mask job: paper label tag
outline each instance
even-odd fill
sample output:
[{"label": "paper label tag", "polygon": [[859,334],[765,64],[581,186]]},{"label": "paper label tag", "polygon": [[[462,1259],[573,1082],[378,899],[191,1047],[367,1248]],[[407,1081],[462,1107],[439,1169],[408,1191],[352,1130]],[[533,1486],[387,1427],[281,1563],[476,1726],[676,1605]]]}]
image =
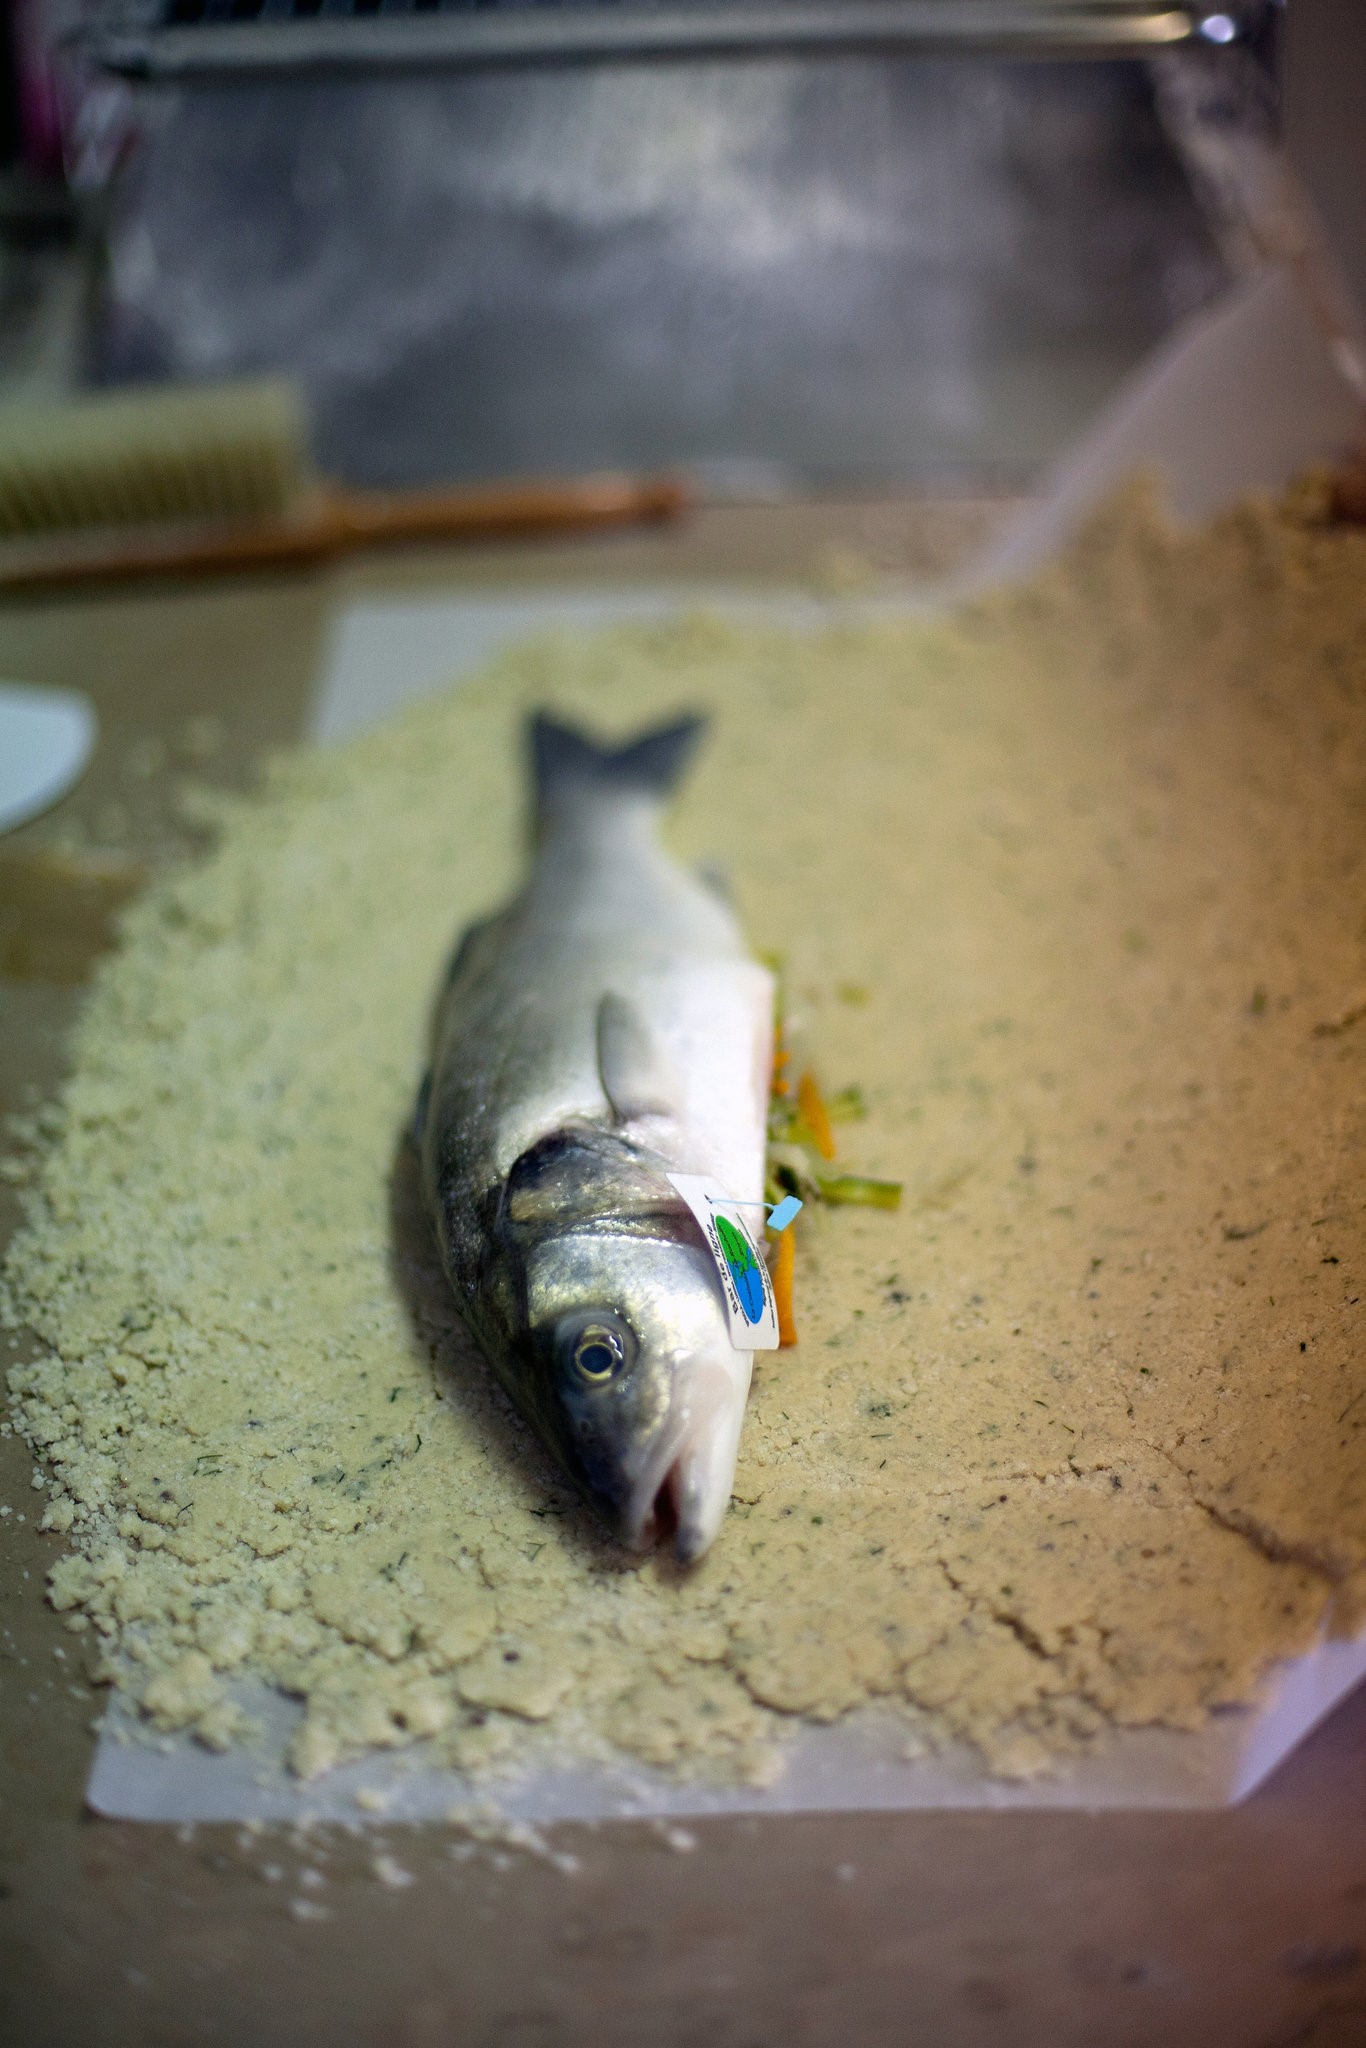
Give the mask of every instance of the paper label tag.
[{"label": "paper label tag", "polygon": [[667,1177],[697,1219],[718,1269],[727,1306],[731,1342],[739,1350],[777,1349],[779,1342],[777,1312],[766,1262],[742,1213],[749,1205],[736,1203],[716,1181],[707,1176],[671,1174]]}]

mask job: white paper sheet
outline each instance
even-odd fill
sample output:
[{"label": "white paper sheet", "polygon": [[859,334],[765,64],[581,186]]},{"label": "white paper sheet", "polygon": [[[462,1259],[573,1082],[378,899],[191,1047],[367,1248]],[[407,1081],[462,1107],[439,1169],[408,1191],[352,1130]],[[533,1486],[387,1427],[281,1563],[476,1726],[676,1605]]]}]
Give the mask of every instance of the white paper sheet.
[{"label": "white paper sheet", "polygon": [[[1202,1732],[1130,1731],[1044,1777],[1017,1784],[990,1778],[970,1752],[953,1750],[907,1758],[905,1725],[871,1712],[797,1734],[773,1788],[678,1786],[647,1770],[540,1769],[499,1781],[491,1793],[509,1818],[536,1822],[611,1816],[951,1807],[1199,1808],[1229,1805],[1249,1793],[1366,1674],[1365,1639],[1331,1642],[1273,1673],[1256,1708],[1220,1713]],[[1206,518],[1252,487],[1279,488],[1311,460],[1335,456],[1359,424],[1357,413],[1289,279],[1269,270],[1167,344],[1060,469],[1044,499],[945,592],[947,596],[1026,573],[1060,547],[1079,519],[1136,466],[1161,468],[1178,517]],[[310,736],[322,744],[348,737],[480,667],[505,646],[547,630],[596,627],[699,609],[757,615],[804,627],[860,612],[923,608],[924,596],[827,603],[802,593],[692,587],[492,592],[352,606],[337,621],[310,720]],[[125,1707],[114,1707],[101,1737],[86,1796],[93,1810],[110,1816],[150,1820],[439,1818],[489,1791],[426,1762],[421,1747],[342,1766],[308,1787],[287,1778],[280,1763],[301,1709],[258,1686],[240,1695],[263,1732],[254,1747],[217,1756],[184,1737],[148,1746]],[[381,1806],[358,1807],[357,1792]]]},{"label": "white paper sheet", "polygon": [[1331,351],[1289,271],[1270,265],[1169,336],[1046,480],[1040,496],[954,582],[955,595],[1025,577],[1063,547],[1078,523],[1126,477],[1145,467],[1159,472],[1170,509],[1182,525],[1204,523],[1250,491],[1281,491],[1311,463],[1338,461],[1364,434],[1360,404],[1337,368]]},{"label": "white paper sheet", "polygon": [[106,1719],[85,1796],[91,1809],[108,1817],[157,1821],[274,1820],[368,1821],[441,1819],[472,1803],[489,1799],[507,1818],[535,1823],[629,1816],[679,1818],[712,1814],[960,1808],[1207,1809],[1233,1804],[1251,1791],[1366,1674],[1366,1641],[1326,1644],[1279,1673],[1260,1708],[1221,1712],[1199,1733],[1152,1729],[1124,1732],[1087,1756],[1064,1762],[1048,1775],[1014,1782],[988,1776],[975,1754],[960,1747],[907,1758],[909,1728],[888,1714],[868,1710],[829,1727],[803,1727],[794,1735],[781,1777],[770,1788],[677,1783],[642,1766],[609,1771],[585,1765],[525,1771],[476,1785],[451,1770],[434,1767],[423,1745],[343,1764],[307,1786],[288,1776],[280,1763],[303,1709],[262,1685],[238,1686],[233,1693],[262,1731],[255,1745],[213,1755],[185,1736],[149,1746],[132,1710],[118,1705]]},{"label": "white paper sheet", "polygon": [[322,745],[346,739],[381,722],[406,704],[446,688],[480,670],[506,648],[547,633],[568,630],[590,632],[625,623],[665,619],[683,611],[769,617],[801,628],[828,622],[835,607],[802,590],[766,593],[742,586],[682,584],[607,587],[588,592],[560,585],[512,591],[470,591],[421,599],[357,603],[336,616],[308,724],[308,738]]}]

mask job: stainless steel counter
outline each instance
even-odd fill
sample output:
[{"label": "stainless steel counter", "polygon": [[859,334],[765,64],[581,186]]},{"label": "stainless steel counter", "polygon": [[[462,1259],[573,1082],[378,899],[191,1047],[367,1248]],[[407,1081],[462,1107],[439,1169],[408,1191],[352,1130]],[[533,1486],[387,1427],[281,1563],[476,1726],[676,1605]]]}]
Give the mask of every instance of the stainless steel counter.
[{"label": "stainless steel counter", "polygon": [[[1366,1692],[1347,1704],[1242,1808],[1213,1814],[933,1813],[697,1822],[690,1850],[639,1824],[557,1829],[550,1846],[579,1860],[571,1873],[526,1850],[462,1849],[458,1834],[441,1825],[300,1838],[206,1826],[192,1832],[84,1820],[80,1802],[98,1699],[84,1678],[80,1643],[41,1602],[42,1579],[60,1540],[36,1535],[27,1452],[11,1437],[0,1444],[0,1705],[0,2037],[20,2048],[182,2048],[198,2042],[271,2048],[833,2048],[866,2043],[911,2048],[1358,2048],[1366,2038]],[[210,589],[11,607],[0,613],[0,672],[89,689],[99,705],[104,739],[88,778],[59,811],[0,842],[0,933],[21,936],[0,986],[0,1109],[51,1090],[88,963],[108,935],[108,905],[46,869],[68,828],[135,868],[185,849],[169,798],[181,773],[239,782],[264,750],[298,734],[333,596],[487,582],[792,579],[843,547],[892,565],[946,553],[943,508],[849,504],[708,512],[675,533],[357,565],[341,577],[288,577]],[[990,516],[990,508],[957,507],[960,539]],[[222,745],[203,759],[205,714],[219,721]],[[0,1185],[0,1230],[14,1225],[15,1192]]]}]

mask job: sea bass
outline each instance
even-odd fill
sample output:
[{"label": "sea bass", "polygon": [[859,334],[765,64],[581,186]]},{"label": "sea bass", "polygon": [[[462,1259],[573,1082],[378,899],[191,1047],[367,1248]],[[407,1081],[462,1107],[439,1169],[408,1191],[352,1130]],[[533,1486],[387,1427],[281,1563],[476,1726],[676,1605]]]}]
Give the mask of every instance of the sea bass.
[{"label": "sea bass", "polygon": [[424,1191],[458,1307],[503,1386],[581,1491],[629,1547],[645,1548],[670,1531],[679,1558],[693,1561],[712,1543],[728,1505],[754,1354],[733,1344],[720,1272],[700,1226],[668,1175],[706,1175],[760,1216],[774,1015],[774,980],[746,951],[734,914],[718,892],[671,860],[657,840],[661,812],[700,739],[704,721],[688,718],[612,750],[541,714],[529,726],[535,799],[533,864],[523,890],[508,907],[464,934],[435,1008],[431,1061],[415,1119]]}]

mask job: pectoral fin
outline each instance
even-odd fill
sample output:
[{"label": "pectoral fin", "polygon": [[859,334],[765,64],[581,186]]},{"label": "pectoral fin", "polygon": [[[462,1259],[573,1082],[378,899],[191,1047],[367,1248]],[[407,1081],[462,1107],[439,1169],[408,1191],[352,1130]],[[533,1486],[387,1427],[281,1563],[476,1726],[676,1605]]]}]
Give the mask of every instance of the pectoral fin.
[{"label": "pectoral fin", "polygon": [[672,1115],[677,1109],[678,1093],[668,1059],[638,1008],[625,998],[608,991],[599,1004],[596,1023],[598,1068],[601,1083],[615,1118],[621,1123],[649,1115]]}]

